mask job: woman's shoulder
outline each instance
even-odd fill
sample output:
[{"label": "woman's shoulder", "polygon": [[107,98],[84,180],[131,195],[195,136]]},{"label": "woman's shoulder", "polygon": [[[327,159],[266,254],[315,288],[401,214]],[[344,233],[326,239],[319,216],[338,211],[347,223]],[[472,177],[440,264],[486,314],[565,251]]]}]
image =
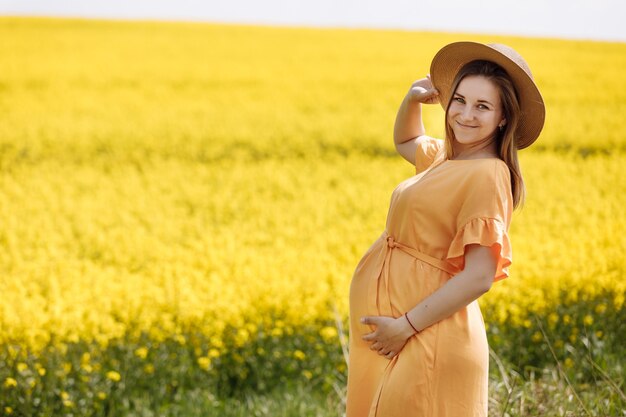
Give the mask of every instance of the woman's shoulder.
[{"label": "woman's shoulder", "polygon": [[416,175],[428,168],[437,159],[438,155],[442,155],[445,150],[444,141],[443,139],[439,139],[425,135],[423,135],[417,138],[417,144],[415,156]]},{"label": "woman's shoulder", "polygon": [[504,222],[509,222],[513,204],[512,199],[512,188],[510,171],[506,162],[497,158],[488,158],[473,161],[465,167],[465,173],[462,177],[461,184],[461,210],[458,217],[461,224],[475,218],[493,218],[500,219]]}]

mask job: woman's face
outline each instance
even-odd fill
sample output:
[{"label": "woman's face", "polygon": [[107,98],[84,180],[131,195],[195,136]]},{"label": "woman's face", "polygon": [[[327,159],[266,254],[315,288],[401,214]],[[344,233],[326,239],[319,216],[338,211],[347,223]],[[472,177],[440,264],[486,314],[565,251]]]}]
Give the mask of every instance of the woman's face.
[{"label": "woman's face", "polygon": [[464,78],[459,84],[453,96],[449,107],[447,120],[453,131],[457,142],[467,145],[479,142],[495,135],[498,125],[505,123],[500,97],[497,86],[485,77],[478,75],[471,75]]}]

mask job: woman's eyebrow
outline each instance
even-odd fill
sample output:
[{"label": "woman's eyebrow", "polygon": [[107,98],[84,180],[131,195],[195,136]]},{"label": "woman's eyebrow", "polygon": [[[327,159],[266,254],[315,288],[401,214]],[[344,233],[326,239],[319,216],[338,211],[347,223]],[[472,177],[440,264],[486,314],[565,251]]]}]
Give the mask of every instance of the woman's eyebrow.
[{"label": "woman's eyebrow", "polygon": [[[492,103],[486,100],[480,99],[481,100],[477,100],[477,102],[482,102],[487,103],[491,105],[493,105]],[[455,95],[457,95],[461,97],[461,98],[465,98],[465,96],[464,96],[459,93],[455,93]]]}]

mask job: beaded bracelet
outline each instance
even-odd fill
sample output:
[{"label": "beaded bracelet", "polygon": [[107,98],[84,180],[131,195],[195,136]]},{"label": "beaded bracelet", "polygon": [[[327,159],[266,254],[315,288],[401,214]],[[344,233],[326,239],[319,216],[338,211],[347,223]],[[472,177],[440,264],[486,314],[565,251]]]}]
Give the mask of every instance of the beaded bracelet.
[{"label": "beaded bracelet", "polygon": [[404,315],[407,321],[411,327],[415,332],[415,334],[417,334],[421,332],[417,330],[410,321],[408,317],[408,315],[406,311]]}]

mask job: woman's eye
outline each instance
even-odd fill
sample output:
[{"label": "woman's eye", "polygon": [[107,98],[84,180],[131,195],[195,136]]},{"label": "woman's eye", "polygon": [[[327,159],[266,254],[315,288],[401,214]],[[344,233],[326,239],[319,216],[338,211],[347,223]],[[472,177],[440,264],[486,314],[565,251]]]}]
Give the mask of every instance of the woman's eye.
[{"label": "woman's eye", "polygon": [[463,101],[463,99],[459,97],[456,97],[455,100],[462,103]]},{"label": "woman's eye", "polygon": [[488,107],[484,105],[479,105],[479,108],[486,109],[488,109]]}]

